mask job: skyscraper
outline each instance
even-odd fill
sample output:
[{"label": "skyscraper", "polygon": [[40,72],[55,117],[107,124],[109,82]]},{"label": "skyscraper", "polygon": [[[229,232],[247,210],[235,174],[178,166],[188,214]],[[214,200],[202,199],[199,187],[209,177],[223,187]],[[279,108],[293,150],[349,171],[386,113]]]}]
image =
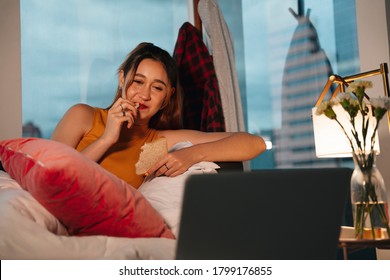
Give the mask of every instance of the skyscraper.
[{"label": "skyscraper", "polygon": [[[342,161],[335,159],[320,159],[316,158],[311,114],[311,110],[330,75],[337,72],[333,69],[326,54],[320,44],[316,29],[310,19],[310,9],[305,15],[303,11],[303,1],[299,1],[297,14],[290,8],[291,13],[297,20],[298,24],[293,35],[285,62],[283,75],[281,99],[282,121],[281,129],[275,131],[275,164],[277,168],[310,167],[331,167],[340,166]],[[352,9],[344,2],[334,0],[336,46],[337,50],[337,67],[341,75],[353,74],[358,71],[358,58],[356,32],[356,17],[353,13],[349,13],[349,21],[339,19],[341,7]],[[350,2],[356,3],[352,0]]]},{"label": "skyscraper", "polygon": [[311,117],[311,110],[329,75],[333,72],[328,59],[325,53],[321,48],[316,29],[310,20],[310,9],[305,16],[301,10],[298,14],[291,9],[291,13],[297,20],[298,24],[293,35],[285,62],[282,85],[281,109],[282,111],[282,125],[280,130],[276,132],[276,146],[275,153],[276,166],[281,168],[300,167],[312,167],[315,163],[316,158],[315,153],[314,138]]}]

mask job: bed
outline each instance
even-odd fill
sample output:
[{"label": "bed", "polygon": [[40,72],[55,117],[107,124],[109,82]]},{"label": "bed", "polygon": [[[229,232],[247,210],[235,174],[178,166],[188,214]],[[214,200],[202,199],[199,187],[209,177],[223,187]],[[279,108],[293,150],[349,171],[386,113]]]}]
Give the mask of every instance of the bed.
[{"label": "bed", "polygon": [[[63,144],[46,139],[34,138],[17,138],[0,141],[0,160],[3,166],[0,172],[0,259],[148,259],[167,260],[175,258],[176,240],[179,231],[181,202],[186,179],[193,174],[216,173],[219,165],[209,162],[202,162],[192,166],[186,173],[173,178],[148,176],[141,187],[136,190],[95,163],[85,158],[75,150]],[[177,144],[174,149],[185,147],[192,143],[185,142]]]},{"label": "bed", "polygon": [[[176,239],[179,230],[182,196],[186,179],[193,174],[216,173],[222,171],[243,170],[242,162],[217,163],[203,162],[196,164],[183,174],[174,178],[162,177],[147,177],[138,191],[108,172],[95,162],[88,160],[72,148],[57,142],[46,139],[27,137],[0,141],[0,201],[0,259],[175,259]],[[226,131],[220,96],[213,61],[199,31],[188,22],[180,28],[173,56],[177,60],[184,93],[183,100],[186,105],[183,113],[185,128],[211,132]],[[192,144],[184,141],[172,149],[179,149]]]}]

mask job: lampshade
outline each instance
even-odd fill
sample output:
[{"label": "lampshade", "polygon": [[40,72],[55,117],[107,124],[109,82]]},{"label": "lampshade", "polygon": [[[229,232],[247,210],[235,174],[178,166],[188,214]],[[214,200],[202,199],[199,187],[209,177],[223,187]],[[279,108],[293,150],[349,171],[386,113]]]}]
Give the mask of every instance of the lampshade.
[{"label": "lampshade", "polygon": [[[330,119],[323,114],[319,115],[316,114],[317,107],[313,107],[312,112],[316,156],[320,158],[327,157],[352,157],[352,150],[351,145],[342,129],[336,121]],[[332,106],[339,121],[343,126],[350,139],[354,139],[351,133],[352,127],[348,113],[343,109],[341,105]],[[371,109],[368,105],[370,112],[366,115],[369,116],[369,124],[368,133],[367,133],[365,150],[370,152],[371,136],[373,133],[376,122],[375,118],[371,113]],[[355,126],[360,133],[359,138],[363,146],[363,136],[361,135],[362,127],[362,117],[360,113],[355,117]],[[376,131],[374,150],[378,155],[380,151],[379,144],[378,133]]]}]

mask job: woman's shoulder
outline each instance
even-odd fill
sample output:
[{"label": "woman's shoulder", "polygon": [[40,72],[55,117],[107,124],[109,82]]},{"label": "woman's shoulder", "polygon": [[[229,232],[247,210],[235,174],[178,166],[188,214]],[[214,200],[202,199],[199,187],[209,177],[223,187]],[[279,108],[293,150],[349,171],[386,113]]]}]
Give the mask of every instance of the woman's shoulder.
[{"label": "woman's shoulder", "polygon": [[81,136],[91,129],[93,123],[95,112],[94,107],[84,104],[79,103],[72,106],[68,109],[60,121],[57,125],[53,133],[51,138],[59,141],[67,143],[71,146],[76,147],[77,144],[76,141],[78,142]]},{"label": "woman's shoulder", "polygon": [[89,113],[94,112],[96,108],[91,106],[87,104],[81,103],[79,103],[72,106],[68,109],[69,112],[80,113]]},{"label": "woman's shoulder", "polygon": [[83,123],[90,124],[94,117],[97,110],[97,108],[86,104],[80,103],[72,106],[68,109],[64,116],[64,118],[69,120],[72,121],[77,121],[80,125]]},{"label": "woman's shoulder", "polygon": [[67,114],[71,114],[70,115],[79,117],[83,118],[87,118],[91,117],[93,118],[96,113],[100,112],[100,114],[103,114],[107,111],[104,109],[100,108],[91,106],[87,104],[81,103],[79,103],[72,106],[68,109]]}]

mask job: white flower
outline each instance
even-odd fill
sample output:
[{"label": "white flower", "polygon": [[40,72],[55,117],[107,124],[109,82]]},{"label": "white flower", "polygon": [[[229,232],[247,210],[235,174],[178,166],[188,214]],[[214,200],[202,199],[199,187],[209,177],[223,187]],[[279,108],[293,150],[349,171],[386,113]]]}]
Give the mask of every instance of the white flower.
[{"label": "white flower", "polygon": [[352,92],[356,91],[357,88],[364,88],[362,89],[372,88],[372,86],[373,86],[371,81],[359,80],[357,81],[351,82],[347,88],[347,92]]},{"label": "white flower", "polygon": [[376,108],[382,108],[388,110],[390,110],[390,97],[380,96],[381,97],[370,98],[370,102],[371,106],[375,107]]},{"label": "white flower", "polygon": [[324,114],[325,110],[329,109],[328,108],[333,106],[334,105],[334,101],[333,100],[331,101],[324,101],[317,107],[316,111],[316,115],[319,115]]},{"label": "white flower", "polygon": [[354,96],[349,93],[341,92],[333,99],[334,101],[334,105],[337,105],[341,103],[346,100],[352,106],[358,106],[359,104],[358,100],[355,98],[352,97]]},{"label": "white flower", "polygon": [[336,105],[344,100],[350,100],[348,101],[352,100],[352,98],[350,94],[344,92],[340,92],[333,100],[335,101]]}]

